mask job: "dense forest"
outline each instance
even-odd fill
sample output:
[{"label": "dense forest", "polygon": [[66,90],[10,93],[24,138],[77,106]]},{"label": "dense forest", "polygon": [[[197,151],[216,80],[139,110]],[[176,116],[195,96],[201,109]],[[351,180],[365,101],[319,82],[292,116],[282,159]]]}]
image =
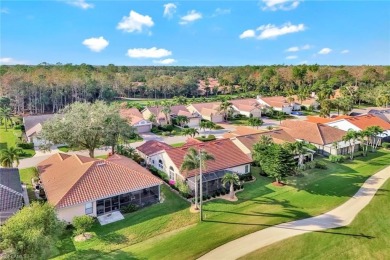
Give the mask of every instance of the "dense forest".
[{"label": "dense forest", "polygon": [[[319,93],[321,99],[329,98],[335,89],[340,89],[352,97],[353,102],[388,103],[388,99],[384,100],[383,95],[390,95],[390,66],[328,66],[310,65],[288,66],[279,65],[271,66],[211,67],[155,67],[117,66],[113,65],[103,66],[60,64],[54,65],[44,63],[34,66],[24,65],[0,66],[0,96],[5,96],[11,99],[13,112],[18,114],[29,113],[35,114],[56,112],[70,103],[77,101],[91,101],[100,100],[111,101],[118,97],[127,97],[164,99],[180,96],[188,97],[211,96],[217,96],[223,94],[235,94],[241,97],[259,95],[289,95],[298,94],[302,97],[308,96],[313,92]],[[203,81],[203,88],[199,82]]]}]

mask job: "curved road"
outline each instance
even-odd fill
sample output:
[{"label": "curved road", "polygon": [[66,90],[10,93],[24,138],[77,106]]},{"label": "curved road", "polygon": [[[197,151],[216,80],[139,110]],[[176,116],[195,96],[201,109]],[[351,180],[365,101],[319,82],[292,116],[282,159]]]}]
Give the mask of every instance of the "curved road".
[{"label": "curved road", "polygon": [[349,225],[363,208],[367,206],[377,191],[390,177],[390,166],[389,166],[369,178],[352,198],[340,206],[324,214],[314,217],[285,223],[261,230],[232,241],[221,246],[211,251],[200,258],[204,260],[226,259],[236,259],[246,255],[254,251],[282,240],[295,236],[310,232],[319,231],[331,228],[335,228]]}]

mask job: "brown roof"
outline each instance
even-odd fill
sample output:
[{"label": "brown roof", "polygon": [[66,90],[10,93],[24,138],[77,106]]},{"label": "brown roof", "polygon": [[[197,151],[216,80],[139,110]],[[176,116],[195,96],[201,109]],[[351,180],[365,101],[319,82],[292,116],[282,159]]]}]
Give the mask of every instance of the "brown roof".
[{"label": "brown roof", "polygon": [[253,99],[242,99],[232,100],[228,101],[230,102],[236,107],[240,110],[243,111],[250,112],[255,109],[257,108],[260,109],[260,105],[259,104],[256,100],[257,99],[251,98]]},{"label": "brown roof", "polygon": [[291,105],[287,102],[285,97],[281,96],[276,96],[272,97],[260,97],[260,99],[264,101],[267,104],[272,107],[282,107]]},{"label": "brown roof", "polygon": [[245,126],[237,126],[235,130],[224,134],[223,137],[224,138],[229,138],[237,136],[247,135],[251,134],[255,134],[263,132],[264,131],[253,128]]},{"label": "brown roof", "polygon": [[133,108],[129,108],[131,109],[120,109],[120,116],[123,118],[128,119],[128,121],[132,124],[130,125],[134,125],[143,120],[145,120],[142,115],[138,110],[139,109]]},{"label": "brown roof", "polygon": [[136,149],[142,153],[148,156],[153,154],[173,147],[163,142],[161,142],[154,140],[150,140],[139,146]]},{"label": "brown roof", "polygon": [[185,143],[188,144],[196,144],[203,143],[203,142],[197,139],[189,137],[189,139],[188,137]]},{"label": "brown roof", "polygon": [[197,103],[191,104],[200,114],[202,110],[202,109],[215,110],[217,111],[219,108],[221,104],[221,102],[210,102],[208,103]]},{"label": "brown roof", "polygon": [[276,129],[278,130],[273,130],[260,133],[253,134],[240,136],[236,137],[240,142],[250,150],[253,151],[253,146],[261,140],[261,136],[270,136],[275,143],[280,144],[288,142],[295,142],[296,140],[290,135],[285,131],[282,129]]},{"label": "brown roof", "polygon": [[[187,112],[191,114],[189,110],[187,109],[185,105],[173,105],[175,106],[170,106],[171,113],[169,114],[175,116],[179,114],[180,111],[183,111],[180,113]],[[154,114],[156,117],[158,112],[161,117],[161,113],[164,116],[161,111],[164,108],[161,106],[155,106],[151,107],[149,107],[145,108],[147,109],[153,114]]]},{"label": "brown roof", "polygon": [[289,120],[284,120],[281,125],[286,132],[290,135],[296,139],[299,139],[307,141],[311,143],[322,145],[330,144],[336,142],[341,141],[346,132],[337,128],[335,128],[319,123],[314,123],[305,121]]},{"label": "brown roof", "polygon": [[[189,148],[192,147],[196,149],[196,150],[201,149],[205,151],[214,156],[215,160],[207,161],[207,168],[204,172],[205,174],[208,173],[233,167],[242,165],[247,164],[253,161],[246,155],[229,139],[223,139],[199,144],[194,144],[184,145],[183,147],[168,149],[167,148],[166,152],[169,156],[177,168],[180,169],[181,165],[186,154]],[[199,170],[193,170],[188,172],[183,172],[182,175],[186,177],[191,177],[195,175]]]},{"label": "brown roof", "polygon": [[297,95],[293,95],[294,101],[295,103],[307,106],[309,106],[316,102],[317,102],[316,99],[317,98],[309,97],[301,101]]},{"label": "brown roof", "polygon": [[363,130],[370,126],[378,126],[385,130],[390,130],[390,123],[387,122],[379,117],[376,116],[372,114],[366,114],[368,115],[363,115],[347,118],[345,120],[353,124],[359,128]]},{"label": "brown roof", "polygon": [[323,123],[323,124],[335,121],[346,118],[347,118],[351,117],[347,115],[341,115],[339,116],[333,116],[330,118],[325,118],[317,116],[307,116],[306,122],[318,123]]},{"label": "brown roof", "polygon": [[66,207],[99,199],[133,191],[153,186],[160,185],[161,181],[153,175],[142,170],[133,162],[127,161],[126,166],[123,159],[101,160],[78,155],[71,155],[55,154],[37,165],[40,173],[40,177],[49,203],[59,208]]}]

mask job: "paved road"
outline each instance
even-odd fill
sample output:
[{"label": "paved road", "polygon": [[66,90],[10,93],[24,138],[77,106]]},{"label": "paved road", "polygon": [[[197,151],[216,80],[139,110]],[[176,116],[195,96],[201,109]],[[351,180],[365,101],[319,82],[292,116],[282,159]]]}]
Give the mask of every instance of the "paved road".
[{"label": "paved road", "polygon": [[204,255],[200,259],[204,260],[213,259],[222,259],[226,260],[239,258],[259,249],[285,239],[306,233],[340,227],[349,225],[357,215],[371,200],[377,191],[390,177],[390,166],[385,169],[377,173],[368,179],[354,196],[342,205],[324,214],[314,217],[285,223],[261,230],[232,241],[221,246]]}]

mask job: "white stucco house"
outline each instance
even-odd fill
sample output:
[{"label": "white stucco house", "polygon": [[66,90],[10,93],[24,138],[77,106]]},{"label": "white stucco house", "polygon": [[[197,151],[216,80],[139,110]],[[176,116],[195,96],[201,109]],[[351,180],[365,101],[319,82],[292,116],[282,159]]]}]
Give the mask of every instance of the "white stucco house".
[{"label": "white stucco house", "polygon": [[247,117],[253,117],[260,118],[261,116],[261,106],[257,103],[256,99],[238,99],[236,100],[232,100],[228,101],[231,102],[234,113],[234,114],[238,114],[243,115]]},{"label": "white stucco house", "polygon": [[43,124],[48,120],[54,117],[54,114],[46,114],[42,115],[32,115],[23,117],[23,122],[25,130],[26,137],[28,142],[32,142],[36,147],[44,143],[44,140],[40,139],[39,135],[42,129]]},{"label": "white stucco house", "polygon": [[298,109],[298,107],[294,107],[294,104],[291,104],[287,102],[286,98],[282,96],[278,96],[268,97],[257,96],[257,101],[264,109],[268,109],[273,108],[274,110],[283,112],[287,114],[291,114],[292,110],[300,110],[300,104]]},{"label": "white stucco house", "polygon": [[142,114],[135,108],[130,108],[128,109],[120,109],[120,116],[128,121],[131,126],[133,126],[137,133],[145,133],[150,132],[152,127],[152,123],[148,120],[143,118]]},{"label": "white stucco house", "polygon": [[222,102],[211,102],[209,103],[198,103],[192,104],[187,106],[187,109],[192,113],[199,115],[202,119],[210,121],[215,123],[219,123],[224,121],[224,117],[223,113],[219,110],[221,103]]}]

